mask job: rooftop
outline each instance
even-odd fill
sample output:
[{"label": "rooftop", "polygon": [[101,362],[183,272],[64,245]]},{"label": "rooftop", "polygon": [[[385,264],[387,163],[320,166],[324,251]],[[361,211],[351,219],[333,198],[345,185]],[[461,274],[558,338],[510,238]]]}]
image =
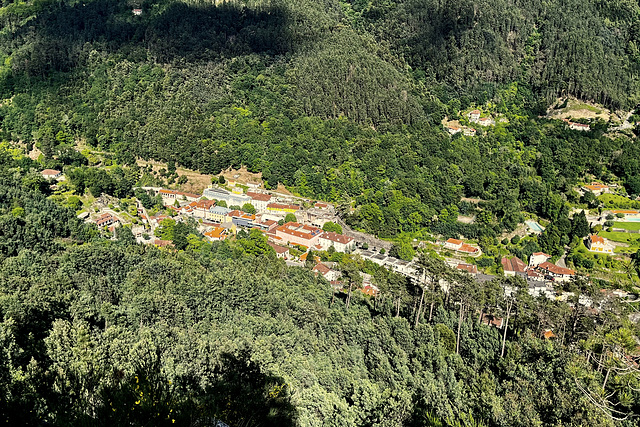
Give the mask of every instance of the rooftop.
[{"label": "rooftop", "polygon": [[333,232],[324,232],[320,237],[327,240],[334,242],[343,244],[347,244],[354,240],[353,239],[353,238],[346,236]]},{"label": "rooftop", "polygon": [[289,248],[274,244],[270,242],[267,243],[274,249],[277,254],[283,254],[289,251]]},{"label": "rooftop", "polygon": [[540,267],[540,268],[554,274],[561,275],[574,275],[575,271],[571,269],[566,268],[555,265],[548,262],[544,262],[538,266]]},{"label": "rooftop", "polygon": [[592,244],[595,243],[603,245],[607,244],[606,243],[604,238],[595,234],[591,234],[589,237],[590,240]]},{"label": "rooftop", "polygon": [[271,199],[271,195],[262,193],[248,192],[245,194],[251,198],[251,199],[259,201],[268,201]]},{"label": "rooftop", "polygon": [[526,270],[526,264],[522,260],[517,257],[514,257],[510,259],[503,257],[501,263],[505,272],[509,272],[524,273]]}]

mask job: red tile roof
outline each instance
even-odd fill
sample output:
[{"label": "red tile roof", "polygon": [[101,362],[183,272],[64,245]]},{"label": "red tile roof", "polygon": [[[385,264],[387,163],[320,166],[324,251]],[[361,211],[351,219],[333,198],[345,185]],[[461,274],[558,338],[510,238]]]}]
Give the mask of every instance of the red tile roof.
[{"label": "red tile roof", "polygon": [[333,232],[323,232],[325,233],[320,236],[320,238],[328,240],[334,242],[343,244],[347,244],[354,240],[353,239],[353,238],[346,236]]},{"label": "red tile roof", "polygon": [[226,229],[222,227],[214,227],[213,229],[209,231],[204,233],[204,235],[214,240],[224,240],[226,237]]},{"label": "red tile roof", "polygon": [[324,276],[325,275],[331,271],[328,267],[321,263],[319,263],[313,267],[312,271],[317,272],[318,272]]},{"label": "red tile roof", "polygon": [[509,272],[524,273],[526,270],[526,264],[521,260],[517,256],[510,259],[503,257],[501,261],[503,268],[505,272]]},{"label": "red tile roof", "polygon": [[247,192],[246,195],[250,197],[251,199],[261,201],[268,201],[270,200],[272,196],[268,194],[251,192]]},{"label": "red tile roof", "polygon": [[611,212],[614,214],[620,213],[623,214],[638,214],[638,211],[636,210],[612,210]]},{"label": "red tile roof", "polygon": [[544,262],[538,266],[540,268],[554,274],[561,275],[574,275],[575,271],[571,269],[561,267],[554,264],[552,264],[548,262]]},{"label": "red tile roof", "polygon": [[456,268],[460,270],[466,271],[469,273],[473,274],[477,274],[478,272],[477,266],[476,265],[460,263],[461,264],[458,264]]},{"label": "red tile roof", "polygon": [[479,249],[478,248],[465,243],[463,243],[461,247],[460,246],[459,251],[464,252],[471,253],[475,253],[479,251]]},{"label": "red tile roof", "polygon": [[274,244],[270,242],[267,243],[274,249],[277,254],[283,254],[288,252],[289,250],[289,248]]},{"label": "red tile roof", "polygon": [[319,234],[322,233],[322,230],[316,227],[305,225],[300,224],[295,222],[290,222],[277,227],[275,231],[287,234],[306,239],[310,239]]},{"label": "red tile roof", "polygon": [[446,243],[447,243],[455,245],[460,245],[464,243],[460,240],[451,238],[446,241]]},{"label": "red tile roof", "polygon": [[60,174],[61,172],[57,170],[50,169],[46,169],[41,172],[42,175],[49,175],[54,176]]},{"label": "red tile roof", "polygon": [[592,244],[594,243],[604,245],[606,244],[604,238],[595,234],[591,234],[589,237]]}]

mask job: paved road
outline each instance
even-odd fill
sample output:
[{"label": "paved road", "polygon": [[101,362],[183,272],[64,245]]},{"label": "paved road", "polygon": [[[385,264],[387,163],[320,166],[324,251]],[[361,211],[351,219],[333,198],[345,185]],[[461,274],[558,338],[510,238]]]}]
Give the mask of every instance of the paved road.
[{"label": "paved road", "polygon": [[365,242],[372,248],[384,248],[388,251],[391,247],[393,243],[383,240],[379,239],[372,235],[352,230],[339,216],[335,216],[335,222],[343,227],[343,234],[353,238],[357,241],[361,242]]}]

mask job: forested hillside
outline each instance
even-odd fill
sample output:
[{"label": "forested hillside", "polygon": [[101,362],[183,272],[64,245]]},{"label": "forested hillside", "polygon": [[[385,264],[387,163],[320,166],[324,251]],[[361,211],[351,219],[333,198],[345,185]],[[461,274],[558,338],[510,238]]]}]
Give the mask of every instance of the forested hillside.
[{"label": "forested hillside", "polygon": [[[405,231],[438,225],[431,221],[456,208],[461,196],[487,199],[492,229],[448,229],[447,234],[488,235],[515,227],[523,210],[554,220],[557,215],[542,208],[548,198],[566,192],[587,173],[604,180],[613,171],[632,195],[640,193],[639,169],[635,140],[602,137],[607,124],[596,124],[587,136],[534,118],[550,99],[562,94],[598,100],[612,106],[633,107],[638,96],[636,36],[640,23],[639,7],[632,2],[502,1],[298,1],[55,1],[3,2],[0,41],[1,130],[5,139],[40,148],[46,158],[62,159],[61,153],[78,144],[113,153],[120,164],[133,164],[136,157],[169,161],[213,175],[232,166],[261,172],[268,185],[284,184],[301,194],[342,203],[354,201],[359,209],[349,222],[367,231],[389,236]],[[457,118],[460,110],[486,103],[506,120],[495,129],[484,129],[476,139],[463,138],[452,141],[440,128],[443,117]],[[132,7],[142,7],[142,16],[132,15]]]},{"label": "forested hillside", "polygon": [[[558,301],[531,298],[519,279],[503,278],[483,285],[433,259],[423,258],[425,274],[448,278],[452,286],[447,293],[414,285],[404,277],[345,254],[341,260],[346,275],[361,268],[373,275],[382,293],[374,299],[355,290],[349,306],[344,293],[334,292],[328,282],[305,268],[284,266],[259,233],[231,241],[209,243],[194,235],[183,251],[136,244],[128,227],[118,232],[118,240],[103,240],[92,226],[81,226],[69,211],[45,199],[49,186],[33,186],[37,176],[29,175],[30,161],[24,157],[3,155],[0,167],[0,333],[0,419],[8,425],[215,425],[218,420],[233,426],[284,425],[387,426],[490,426],[572,425],[581,426],[634,425],[639,409],[637,374],[626,357],[634,352],[637,328],[625,318],[629,308],[603,299],[607,309],[597,313]],[[508,333],[479,322],[478,312],[510,316]],[[559,336],[547,341],[540,336],[552,324]],[[28,238],[36,224],[46,224],[35,241]],[[598,296],[586,283],[578,283],[579,291]],[[502,286],[514,286],[516,294],[505,298]]]},{"label": "forested hillside", "polygon": [[[0,0],[0,421],[10,425],[214,425],[219,420],[233,427],[258,425],[431,426],[636,425],[640,411],[637,346],[638,325],[628,319],[635,306],[606,299],[597,284],[579,279],[570,285],[575,294],[569,301],[531,297],[521,280],[501,277],[483,285],[431,258],[420,258],[422,273],[451,284],[449,290],[422,287],[371,262],[346,254],[336,261],[349,281],[360,271],[371,275],[381,293],[375,298],[354,290],[352,302],[306,268],[285,266],[259,232],[212,244],[184,223],[176,249],[137,245],[129,228],[121,227],[111,241],[76,217],[81,196],[150,197],[132,187],[165,182],[136,163],[150,159],[215,175],[232,167],[260,173],[268,189],[282,184],[300,196],[333,202],[348,226],[382,237],[410,235],[476,238],[491,266],[507,253],[524,258],[544,250],[556,259],[578,246],[591,230],[586,217],[569,211],[601,206],[575,189],[594,180],[612,184],[627,208],[640,208],[640,145],[635,121],[619,131],[602,119],[589,120],[589,131],[571,130],[565,122],[543,118],[547,107],[559,109],[567,96],[630,112],[640,100],[640,6],[634,0]],[[442,122],[471,127],[467,113],[478,108],[495,122],[472,135],[446,133]],[[545,224],[544,233],[524,240],[504,239],[499,253],[499,237],[533,216]],[[67,181],[58,188],[39,174],[44,167],[63,170]],[[576,252],[565,257],[568,263],[593,269],[594,261]],[[504,330],[479,322],[486,313],[508,319]],[[625,279],[634,280],[638,254],[626,260]],[[603,310],[591,310],[577,303],[584,294]],[[460,214],[474,223],[458,222]]]}]

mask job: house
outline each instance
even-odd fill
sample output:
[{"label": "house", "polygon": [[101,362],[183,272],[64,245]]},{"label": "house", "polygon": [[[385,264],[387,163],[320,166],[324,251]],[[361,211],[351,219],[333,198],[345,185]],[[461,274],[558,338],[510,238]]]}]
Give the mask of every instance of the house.
[{"label": "house", "polygon": [[252,199],[248,196],[243,194],[236,194],[223,189],[217,188],[208,188],[203,191],[203,196],[207,198],[219,201],[223,201],[229,206],[238,206],[242,207],[245,203],[250,203]]},{"label": "house", "polygon": [[452,135],[462,132],[462,130],[460,127],[453,125],[450,125],[446,126],[447,131]]},{"label": "house", "polygon": [[478,274],[478,270],[476,265],[463,263],[459,263],[456,267],[456,269],[460,270],[465,271],[470,274],[474,275]]},{"label": "house", "polygon": [[353,238],[346,236],[333,232],[324,232],[320,237],[318,242],[324,250],[328,250],[332,245],[337,252],[349,252],[355,248],[355,242]]},{"label": "house", "polygon": [[193,203],[187,206],[191,206],[192,212],[191,210],[192,215],[199,218],[210,219],[209,216],[210,210],[215,207],[216,202],[212,200],[200,200],[196,202],[191,202]]},{"label": "house", "polygon": [[477,122],[480,118],[481,113],[478,109],[471,111],[468,115],[470,121],[473,122]]},{"label": "house", "polygon": [[570,122],[569,123],[569,128],[573,130],[584,131],[588,131],[590,130],[590,126],[585,124]]},{"label": "house", "polygon": [[133,9],[132,11],[133,15],[137,16],[141,16],[143,12],[142,9]]},{"label": "house", "polygon": [[276,254],[277,258],[288,259],[290,255],[289,252],[289,248],[274,244],[275,243],[268,242],[268,243],[274,250]]},{"label": "house", "polygon": [[544,339],[548,340],[552,338],[555,338],[556,336],[551,330],[547,329],[548,330],[543,331],[542,336]]},{"label": "house", "polygon": [[307,247],[311,247],[318,243],[320,236],[323,232],[322,230],[316,227],[305,225],[295,222],[289,222],[275,228],[275,236],[281,239],[281,241],[291,244],[300,245]]},{"label": "house", "polygon": [[326,203],[321,202],[317,202],[314,204],[314,208],[319,209],[328,209],[329,207],[330,206]]},{"label": "house", "polygon": [[231,209],[225,207],[217,206],[213,206],[215,207],[209,209],[209,211],[207,215],[207,219],[210,219],[219,223],[225,222],[227,216],[231,211]]},{"label": "house", "polygon": [[204,234],[209,240],[214,241],[222,241],[226,239],[229,235],[229,230],[223,227],[214,227],[209,231],[205,232]]},{"label": "house", "polygon": [[100,227],[110,226],[119,223],[120,221],[118,218],[109,213],[105,213],[97,218],[95,222],[96,222],[97,227],[102,228]]},{"label": "house", "polygon": [[508,258],[503,256],[501,263],[503,267],[504,275],[507,276],[513,276],[520,275],[524,276],[527,269],[527,265],[523,261],[517,257]]},{"label": "house", "polygon": [[266,205],[266,210],[270,212],[289,213],[295,213],[299,211],[301,206],[286,204],[274,203],[270,203]]},{"label": "house", "polygon": [[444,243],[444,247],[447,249],[454,250],[459,250],[462,246],[463,242],[461,240],[450,238]]},{"label": "house", "polygon": [[266,210],[269,203],[272,197],[272,196],[268,194],[251,192],[247,192],[247,196],[251,199],[250,203],[254,206],[257,211],[262,211]]},{"label": "house", "polygon": [[592,252],[612,254],[614,253],[614,247],[604,238],[595,234],[590,234],[587,240],[587,248]]},{"label": "house", "polygon": [[538,270],[548,276],[551,276],[554,280],[559,282],[566,281],[570,280],[575,274],[574,270],[558,266],[546,261],[537,266]]},{"label": "house", "polygon": [[57,170],[50,169],[46,169],[41,172],[42,176],[46,179],[57,179],[61,177],[62,176],[62,172]]},{"label": "house", "polygon": [[552,258],[552,256],[542,252],[536,252],[531,255],[529,262],[529,267],[536,267]]},{"label": "house", "polygon": [[464,129],[463,127],[463,134],[466,136],[475,136],[476,134],[476,130],[472,128],[469,128],[465,127]]},{"label": "house", "polygon": [[483,117],[485,118],[479,118],[477,121],[477,123],[481,126],[490,126],[495,124],[495,121],[492,119],[488,117]]},{"label": "house", "polygon": [[583,191],[589,191],[593,193],[594,195],[598,196],[604,193],[609,193],[609,186],[595,182],[589,185],[584,185],[582,188]]},{"label": "house", "polygon": [[331,269],[322,263],[319,263],[314,266],[312,270],[316,275],[321,274],[324,278],[330,282],[336,280],[340,277],[340,272]]}]

